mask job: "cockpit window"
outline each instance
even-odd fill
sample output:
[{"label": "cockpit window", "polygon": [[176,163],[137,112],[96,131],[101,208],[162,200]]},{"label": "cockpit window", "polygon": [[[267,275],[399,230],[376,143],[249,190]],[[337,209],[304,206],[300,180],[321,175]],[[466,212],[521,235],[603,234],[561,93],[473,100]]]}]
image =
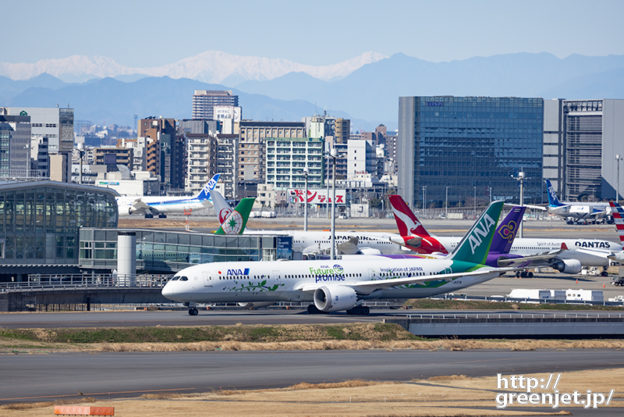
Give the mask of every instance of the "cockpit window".
[{"label": "cockpit window", "polygon": [[174,276],[171,280],[171,281],[175,281],[181,278],[178,276]]},{"label": "cockpit window", "polygon": [[180,281],[188,281],[188,277],[184,276],[181,276],[180,279]]}]

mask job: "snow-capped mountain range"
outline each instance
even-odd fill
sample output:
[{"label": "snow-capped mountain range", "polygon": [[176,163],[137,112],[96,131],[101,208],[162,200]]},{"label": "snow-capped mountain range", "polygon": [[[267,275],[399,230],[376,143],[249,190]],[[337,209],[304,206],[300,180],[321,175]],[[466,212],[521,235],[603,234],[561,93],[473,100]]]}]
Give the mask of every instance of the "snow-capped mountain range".
[{"label": "snow-capped mountain range", "polygon": [[252,80],[271,80],[290,73],[305,73],[315,78],[327,81],[345,77],[365,65],[379,61],[388,57],[376,52],[366,52],[358,56],[338,63],[327,65],[307,65],[288,60],[263,57],[234,55],[219,51],[206,51],[197,55],[182,59],[174,63],[152,67],[130,67],[119,64],[111,58],[100,56],[88,56],[76,55],[64,58],[39,60],[33,63],[14,63],[0,62],[0,75],[16,80],[25,80],[46,73],[65,81],[82,81],[93,78],[116,77],[133,75],[178,78],[187,78],[209,83],[223,83],[227,81],[231,84]]}]

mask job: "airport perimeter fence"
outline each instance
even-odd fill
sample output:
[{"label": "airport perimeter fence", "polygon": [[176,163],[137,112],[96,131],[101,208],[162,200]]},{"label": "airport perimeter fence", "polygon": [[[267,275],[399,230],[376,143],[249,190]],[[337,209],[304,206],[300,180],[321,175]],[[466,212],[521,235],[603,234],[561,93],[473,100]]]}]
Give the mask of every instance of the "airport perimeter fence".
[{"label": "airport perimeter fence", "polygon": [[0,283],[0,292],[48,289],[87,288],[116,288],[120,287],[135,288],[162,288],[168,280],[173,274],[148,274],[126,275],[114,274],[31,274],[27,281],[15,282],[4,282]]}]

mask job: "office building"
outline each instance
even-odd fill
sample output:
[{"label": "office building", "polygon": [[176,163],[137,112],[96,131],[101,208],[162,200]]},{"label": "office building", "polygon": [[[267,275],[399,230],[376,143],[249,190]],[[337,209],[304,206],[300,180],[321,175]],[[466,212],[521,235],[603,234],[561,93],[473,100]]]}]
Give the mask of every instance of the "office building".
[{"label": "office building", "polygon": [[31,136],[30,116],[14,116],[2,115],[0,112],[0,178],[15,177],[25,178],[30,176],[31,166],[30,152]]},{"label": "office building", "polygon": [[128,170],[132,170],[134,161],[133,150],[132,148],[119,148],[115,146],[108,146],[104,147],[99,147],[94,149],[95,165],[105,165],[114,167],[110,170],[117,170],[117,165],[122,165],[127,166]]},{"label": "office building", "polygon": [[218,105],[213,108],[213,118],[221,123],[220,132],[224,134],[239,134],[239,128],[238,130],[239,123],[242,119],[242,108],[239,106],[230,106]]},{"label": "office building", "polygon": [[[31,135],[30,146],[31,169],[36,170],[29,176],[38,177],[50,177],[51,163],[57,165],[52,168],[54,177],[66,181],[71,180],[71,169],[72,153],[74,146],[74,109],[68,108],[10,107],[0,108],[0,114],[12,116],[30,116]],[[60,155],[50,159],[49,155]]]},{"label": "office building", "polygon": [[369,140],[349,140],[347,143],[347,179],[351,180],[356,179],[362,176],[370,175],[378,178],[378,170],[377,166],[378,162],[376,151],[376,149]]},{"label": "office building", "polygon": [[451,96],[423,97],[399,97],[399,135],[397,147],[399,192],[412,207],[444,206],[447,193],[449,205],[482,206],[488,203],[491,195],[493,199],[503,199],[509,202],[519,202],[519,183],[511,177],[524,170],[527,179],[524,184],[524,202],[542,202],[543,102],[541,98],[491,97],[455,97]]},{"label": "office building", "polygon": [[[544,101],[544,148],[543,152],[544,178],[550,180],[561,198],[573,201],[596,201],[616,198],[616,190],[618,186],[618,173],[622,176],[624,153],[624,100],[605,99],[589,100],[574,100],[557,99]],[[624,182],[620,177],[620,199],[623,194]]]},{"label": "office building", "polygon": [[238,106],[238,96],[232,94],[232,91],[195,90],[193,95],[192,106],[192,119],[202,119],[215,120],[214,113],[214,106]]}]

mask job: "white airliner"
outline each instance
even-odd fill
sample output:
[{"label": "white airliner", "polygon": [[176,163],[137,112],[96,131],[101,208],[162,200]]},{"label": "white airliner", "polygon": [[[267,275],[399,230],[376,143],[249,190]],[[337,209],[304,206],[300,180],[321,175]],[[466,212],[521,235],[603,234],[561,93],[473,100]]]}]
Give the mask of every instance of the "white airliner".
[{"label": "white airliner", "polygon": [[[336,251],[337,255],[360,254],[374,255],[383,254],[394,254],[409,253],[410,251],[393,242],[401,239],[398,234],[378,232],[349,231],[349,232],[335,232]],[[306,257],[312,258],[318,255],[329,254],[331,250],[331,233],[327,231],[276,230],[269,230],[255,231],[244,230],[243,234],[266,234],[292,236],[293,250],[301,253]],[[220,224],[232,212],[231,207],[219,192],[212,191],[212,199]]]},{"label": "white airliner", "polygon": [[117,202],[120,215],[142,214],[147,218],[152,218],[155,214],[164,219],[167,214],[189,214],[193,211],[204,209],[210,206],[211,202],[211,193],[215,187],[221,174],[216,174],[212,178],[202,189],[197,195],[185,197],[171,197],[161,196],[149,197],[145,196],[137,197],[118,197]]},{"label": "white airliner", "polygon": [[369,299],[426,297],[456,290],[480,283],[496,277],[512,269],[486,267],[483,263],[487,258],[490,245],[504,202],[493,202],[477,221],[453,253],[445,259],[425,259],[410,255],[391,255],[352,257],[346,260],[227,262],[211,263],[193,266],[180,271],[162,288],[162,294],[173,301],[189,303],[189,315],[197,315],[198,311],[194,304],[218,302],[269,303],[281,301],[311,301],[309,312],[330,312],[344,310],[353,314],[368,314],[368,308],[361,306],[361,301]]},{"label": "white airliner", "polygon": [[569,225],[575,222],[590,220],[594,221],[611,215],[612,211],[609,203],[597,202],[560,202],[553,187],[549,180],[546,180],[548,203],[548,213],[561,217],[566,220]]},{"label": "white airliner", "polygon": [[[514,255],[527,256],[545,255],[549,253],[558,252],[551,263],[552,267],[562,272],[572,274],[580,272],[583,267],[603,267],[603,275],[606,275],[606,270],[610,264],[610,260],[619,261],[624,261],[623,244],[605,240],[589,239],[524,238],[515,238],[509,252]],[[400,196],[390,196],[390,202],[394,211],[398,229],[401,234],[409,234],[402,237],[404,246],[420,253],[429,248],[433,251],[444,253],[454,250],[461,238],[457,237],[430,236],[415,215],[408,207]],[[411,247],[410,243],[413,239],[416,244]]]}]

